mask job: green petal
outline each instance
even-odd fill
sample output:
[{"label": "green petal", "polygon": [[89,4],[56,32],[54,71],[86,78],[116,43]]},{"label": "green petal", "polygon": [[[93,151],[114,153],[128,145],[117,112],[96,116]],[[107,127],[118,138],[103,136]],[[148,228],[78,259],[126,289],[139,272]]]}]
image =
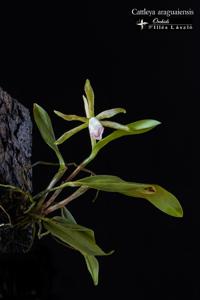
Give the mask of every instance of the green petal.
[{"label": "green petal", "polygon": [[89,115],[90,113],[89,117],[93,117],[94,115],[94,92],[91,85],[89,80],[87,79],[85,83],[84,89],[87,97],[89,110]]},{"label": "green petal", "polygon": [[95,175],[97,176],[92,176],[84,178],[74,182],[74,184],[87,186],[91,188],[108,192],[115,192],[123,194],[132,197],[143,198],[149,201],[160,210],[164,212],[169,215],[176,217],[183,217],[183,211],[181,206],[179,202],[176,197],[167,191],[163,188],[157,185],[151,184],[144,184],[132,182],[127,182],[118,177],[114,176],[106,175]]},{"label": "green petal", "polygon": [[112,129],[121,130],[127,131],[129,132],[130,130],[128,126],[115,122],[109,121],[101,121],[101,124],[105,127],[114,128]]},{"label": "green petal", "polygon": [[84,102],[84,106],[87,119],[88,118],[90,118],[90,114],[89,109],[88,102],[87,98],[83,95],[82,97]]},{"label": "green petal", "polygon": [[63,119],[69,121],[76,121],[87,122],[87,118],[75,115],[67,115],[55,110],[54,109],[54,113]]},{"label": "green petal", "polygon": [[56,145],[61,144],[71,137],[72,136],[85,128],[87,128],[88,124],[86,123],[83,124],[78,126],[66,132],[57,140],[56,141],[55,143]]},{"label": "green petal", "polygon": [[56,139],[55,138],[54,131],[52,125],[51,120],[48,114],[42,107],[35,103],[33,108],[34,118],[41,135],[43,139],[53,150],[57,156],[61,166],[65,165],[64,161],[60,152],[56,144],[55,143]]},{"label": "green petal", "polygon": [[112,109],[106,110],[98,114],[96,117],[97,118],[100,120],[110,118],[114,116],[119,113],[126,113],[126,110],[122,108],[116,108]]}]

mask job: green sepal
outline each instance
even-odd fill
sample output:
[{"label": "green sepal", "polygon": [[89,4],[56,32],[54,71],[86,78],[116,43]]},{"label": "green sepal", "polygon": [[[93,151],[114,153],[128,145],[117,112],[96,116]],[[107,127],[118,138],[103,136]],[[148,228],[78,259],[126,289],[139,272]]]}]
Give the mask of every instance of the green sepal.
[{"label": "green sepal", "polygon": [[87,118],[85,117],[83,117],[75,115],[68,115],[64,114],[61,112],[54,110],[54,113],[58,116],[67,121],[76,121],[87,122]]},{"label": "green sepal", "polygon": [[128,126],[115,122],[111,121],[101,121],[101,123],[104,127],[108,127],[116,130],[120,130],[127,131],[129,132],[130,130]]},{"label": "green sepal", "polygon": [[116,115],[117,114],[122,113],[126,113],[126,110],[122,108],[115,108],[111,109],[103,111],[97,115],[96,114],[96,118],[100,120],[110,118]]},{"label": "green sepal", "polygon": [[61,144],[74,135],[84,129],[87,128],[88,124],[87,123],[83,123],[85,124],[82,124],[64,133],[60,138],[55,141],[56,146],[57,145]]}]

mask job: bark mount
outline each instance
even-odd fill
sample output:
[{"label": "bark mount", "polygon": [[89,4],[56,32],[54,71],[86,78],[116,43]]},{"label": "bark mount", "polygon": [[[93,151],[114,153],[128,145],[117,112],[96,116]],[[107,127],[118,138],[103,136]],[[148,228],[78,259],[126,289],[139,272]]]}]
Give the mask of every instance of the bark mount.
[{"label": "bark mount", "polygon": [[[0,183],[19,187],[25,192],[32,192],[32,173],[31,166],[32,144],[32,122],[30,116],[29,110],[16,100],[13,98],[0,88]],[[26,252],[33,238],[33,229],[31,225],[26,228],[15,228],[15,224],[17,220],[26,208],[27,204],[21,193],[13,193],[9,190],[1,188],[0,191],[0,251],[12,253],[17,252]],[[8,225],[8,214],[12,223]]]}]

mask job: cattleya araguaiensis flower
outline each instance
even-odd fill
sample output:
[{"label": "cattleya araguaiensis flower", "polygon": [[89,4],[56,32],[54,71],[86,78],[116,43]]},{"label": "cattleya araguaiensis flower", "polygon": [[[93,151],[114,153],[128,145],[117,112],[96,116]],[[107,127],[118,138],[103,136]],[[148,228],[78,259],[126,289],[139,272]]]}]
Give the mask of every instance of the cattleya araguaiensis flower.
[{"label": "cattleya araguaiensis flower", "polygon": [[[38,104],[34,104],[34,118],[43,139],[55,153],[59,162],[59,166],[58,170],[47,187],[42,191],[34,196],[26,195],[30,201],[29,206],[19,220],[18,226],[26,226],[31,223],[36,229],[38,237],[41,238],[48,234],[65,244],[78,251],[82,254],[86,262],[87,267],[92,277],[94,284],[98,284],[99,265],[96,257],[100,255],[107,255],[113,252],[105,253],[96,243],[94,233],[91,229],[87,228],[76,223],[75,219],[67,208],[68,203],[79,197],[90,189],[94,189],[103,191],[120,193],[130,197],[142,198],[148,201],[164,213],[174,217],[183,217],[183,212],[182,207],[176,197],[158,185],[154,184],[148,184],[126,181],[116,176],[108,175],[97,175],[85,168],[97,155],[100,150],[109,143],[114,140],[129,135],[142,134],[156,127],[161,122],[151,119],[146,119],[123,125],[119,123],[106,120],[120,113],[126,113],[125,109],[121,108],[115,108],[106,110],[96,115],[94,111],[94,93],[89,80],[86,80],[85,87],[85,94],[83,98],[86,116],[81,116],[65,114],[55,111],[57,115],[67,121],[80,121],[82,124],[65,132],[61,137],[56,140],[50,118],[47,112]],[[91,151],[87,157],[70,172],[70,164],[67,164],[58,147],[58,145],[64,142],[77,133],[85,128],[89,128],[89,134],[91,142]],[[63,200],[57,200],[58,195],[66,189],[70,190],[72,188],[70,195],[69,191]],[[103,138],[104,127],[109,127],[115,130]],[[12,186],[0,185],[1,187],[19,191],[19,188]],[[82,176],[79,180],[76,177],[80,172]],[[86,176],[83,175],[87,172],[91,173]],[[50,215],[54,212],[53,216]]]},{"label": "cattleya araguaiensis flower", "polygon": [[127,131],[130,131],[129,127],[115,122],[104,120],[112,117],[119,113],[126,113],[126,110],[123,108],[115,108],[104,111],[95,116],[94,107],[94,93],[89,81],[90,80],[86,80],[85,87],[85,92],[86,96],[84,95],[82,96],[83,98],[86,117],[79,116],[75,115],[67,115],[62,113],[58,111],[54,111],[56,114],[65,120],[70,121],[74,121],[74,120],[82,122],[83,124],[72,129],[64,133],[56,142],[57,145],[62,143],[67,140],[71,136],[85,128],[89,127],[90,136],[91,140],[92,146],[95,144],[95,140],[101,140],[104,129],[104,127],[109,127],[115,129],[119,129]]},{"label": "cattleya araguaiensis flower", "polygon": [[104,128],[100,121],[97,118],[93,117],[89,119],[89,129],[90,137],[95,140],[100,140],[102,139],[103,131],[104,133]]}]

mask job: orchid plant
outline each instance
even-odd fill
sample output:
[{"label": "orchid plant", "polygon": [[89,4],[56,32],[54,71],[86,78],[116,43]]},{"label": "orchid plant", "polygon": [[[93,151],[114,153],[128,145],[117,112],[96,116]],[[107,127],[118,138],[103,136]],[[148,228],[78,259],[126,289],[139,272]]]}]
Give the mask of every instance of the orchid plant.
[{"label": "orchid plant", "polygon": [[[83,96],[83,100],[85,111],[85,116],[71,115],[62,113],[58,111],[54,111],[56,115],[67,121],[78,121],[82,124],[65,132],[60,138],[56,139],[50,118],[47,112],[38,104],[34,104],[34,118],[42,137],[45,142],[55,153],[58,159],[58,170],[48,185],[44,190],[33,196],[21,190],[17,187],[5,185],[0,186],[22,194],[26,197],[28,205],[20,219],[16,222],[16,226],[24,227],[31,224],[34,228],[39,239],[47,235],[50,235],[68,247],[78,251],[82,254],[86,262],[87,267],[92,277],[94,284],[98,285],[99,264],[96,256],[103,256],[111,254],[113,251],[106,253],[96,244],[94,233],[91,229],[85,227],[78,224],[67,207],[69,203],[84,194],[90,189],[94,189],[100,191],[120,193],[127,196],[146,199],[148,201],[161,211],[173,217],[183,217],[183,212],[182,207],[176,197],[158,185],[154,184],[146,184],[126,181],[116,176],[108,175],[97,175],[85,168],[95,158],[100,150],[112,141],[128,135],[142,134],[151,130],[160,124],[158,120],[149,119],[141,120],[125,125],[107,120],[120,113],[126,113],[125,108],[115,108],[106,110],[96,115],[94,111],[94,92],[89,80],[86,80],[84,88],[85,92]],[[75,166],[74,170],[70,172],[69,163],[68,165],[57,146],[65,142],[80,131],[88,127],[89,136],[91,143],[91,152],[81,163]],[[57,198],[61,192],[68,189],[68,195],[61,200]],[[104,127],[113,128],[113,132],[104,137]],[[8,223],[12,221],[6,211],[2,208],[8,219]],[[78,174],[82,174],[81,178],[77,179]],[[86,171],[90,175],[84,176]]]}]

